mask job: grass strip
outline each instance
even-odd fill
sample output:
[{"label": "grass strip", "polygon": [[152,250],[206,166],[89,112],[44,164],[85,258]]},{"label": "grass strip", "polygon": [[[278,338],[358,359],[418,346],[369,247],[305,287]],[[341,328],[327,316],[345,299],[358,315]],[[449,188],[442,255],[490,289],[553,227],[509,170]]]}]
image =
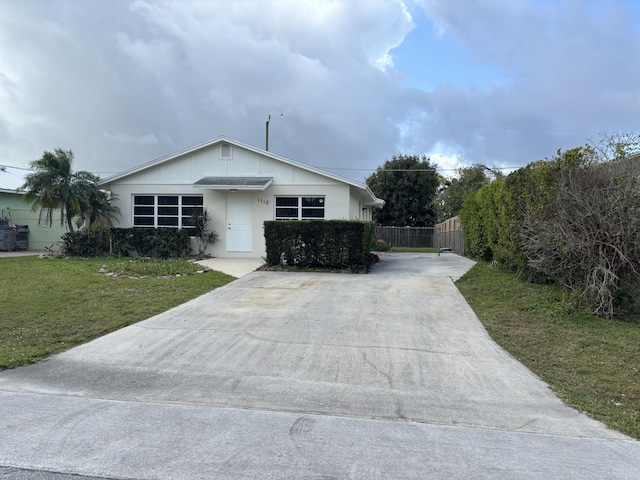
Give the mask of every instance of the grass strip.
[{"label": "grass strip", "polygon": [[493,339],[548,384],[564,402],[611,427],[632,437],[640,440],[640,318],[628,318],[624,321],[608,321],[579,310],[568,308],[561,289],[556,286],[526,283],[499,269],[480,262],[456,283],[458,287]]},{"label": "grass strip", "polygon": [[430,247],[392,247],[391,252],[414,253],[438,253],[438,249]]},{"label": "grass strip", "polygon": [[[165,311],[198,296],[230,282],[235,278],[217,271],[166,278],[118,278],[97,273],[102,266],[115,269],[121,260],[100,258],[88,260],[26,257],[0,259],[0,303],[2,310],[0,317],[0,370],[34,362]],[[183,264],[159,266],[154,261],[151,270],[123,265],[121,271],[128,274],[148,274],[154,271],[163,275],[171,275],[188,273],[203,267]]]}]

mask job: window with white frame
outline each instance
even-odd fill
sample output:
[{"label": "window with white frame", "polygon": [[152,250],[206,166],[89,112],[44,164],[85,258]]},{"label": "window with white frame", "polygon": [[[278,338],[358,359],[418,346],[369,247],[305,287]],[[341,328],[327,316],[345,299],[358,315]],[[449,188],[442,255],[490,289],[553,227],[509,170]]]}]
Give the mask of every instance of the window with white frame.
[{"label": "window with white frame", "polygon": [[229,144],[222,144],[220,148],[220,158],[223,159],[231,159],[232,157],[232,146]]},{"label": "window with white frame", "polygon": [[321,220],[325,218],[325,198],[321,196],[279,196],[275,198],[275,220],[313,220],[311,219]]},{"label": "window with white frame", "polygon": [[133,227],[161,228],[169,228],[188,229],[193,228],[191,218],[194,213],[203,213],[203,196],[193,195],[133,195]]}]

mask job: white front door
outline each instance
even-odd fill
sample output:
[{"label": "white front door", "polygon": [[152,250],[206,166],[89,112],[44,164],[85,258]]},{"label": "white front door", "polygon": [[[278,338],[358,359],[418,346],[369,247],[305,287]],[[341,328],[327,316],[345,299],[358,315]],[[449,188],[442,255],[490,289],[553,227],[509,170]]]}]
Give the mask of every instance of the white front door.
[{"label": "white front door", "polygon": [[250,197],[246,195],[232,194],[227,195],[227,251],[232,252],[252,252],[252,215]]}]

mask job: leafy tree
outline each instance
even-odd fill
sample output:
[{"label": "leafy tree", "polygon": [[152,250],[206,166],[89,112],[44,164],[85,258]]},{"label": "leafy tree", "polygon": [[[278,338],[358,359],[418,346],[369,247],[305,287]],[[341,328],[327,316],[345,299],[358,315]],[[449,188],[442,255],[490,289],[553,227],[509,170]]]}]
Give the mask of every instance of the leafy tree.
[{"label": "leafy tree", "polygon": [[30,203],[33,211],[40,209],[39,223],[43,221],[51,227],[53,220],[53,213],[58,208],[61,213],[60,221],[70,232],[74,232],[73,218],[77,217],[92,222],[100,218],[111,218],[118,213],[116,208],[110,206],[108,194],[97,187],[98,177],[87,171],[72,172],[73,154],[71,150],[66,151],[59,148],[53,152],[45,151],[40,159],[32,161],[30,165],[35,172],[27,176],[25,184],[20,189],[25,191],[24,200]]},{"label": "leafy tree", "polygon": [[435,204],[438,222],[457,216],[462,208],[465,199],[468,194],[478,191],[485,185],[491,182],[495,178],[502,178],[501,174],[481,164],[477,164],[469,167],[462,167],[456,170],[457,177],[450,180],[444,180],[442,185],[435,200]]},{"label": "leafy tree", "polygon": [[365,180],[367,184],[376,196],[382,199],[386,202],[383,208],[375,210],[374,219],[379,225],[394,226],[428,227],[435,224],[436,217],[434,201],[440,181],[440,177],[435,170],[437,166],[424,156],[395,155],[392,159],[387,161]]}]

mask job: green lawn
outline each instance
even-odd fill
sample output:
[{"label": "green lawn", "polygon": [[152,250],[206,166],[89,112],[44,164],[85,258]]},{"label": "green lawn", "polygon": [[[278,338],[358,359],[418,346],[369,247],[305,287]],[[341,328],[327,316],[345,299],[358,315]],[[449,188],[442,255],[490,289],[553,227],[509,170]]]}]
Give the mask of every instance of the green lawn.
[{"label": "green lawn", "polygon": [[[177,277],[174,274],[182,274],[203,268],[186,262],[130,262],[126,259],[41,259],[36,257],[0,258],[0,303],[2,310],[0,317],[0,370],[33,362],[167,310],[231,281],[235,278],[216,271]],[[103,265],[111,272],[127,275],[173,275],[168,278],[119,278],[98,273]]]},{"label": "green lawn", "polygon": [[422,248],[414,247],[392,247],[391,252],[415,253],[438,253],[438,249],[436,248],[426,247]]},{"label": "green lawn", "polygon": [[527,284],[504,272],[485,263],[479,263],[458,281],[457,285],[494,340],[540,377],[568,404],[611,427],[640,440],[640,318],[628,318],[624,321],[607,321],[578,310],[571,311],[563,300],[563,292],[552,285]]}]

